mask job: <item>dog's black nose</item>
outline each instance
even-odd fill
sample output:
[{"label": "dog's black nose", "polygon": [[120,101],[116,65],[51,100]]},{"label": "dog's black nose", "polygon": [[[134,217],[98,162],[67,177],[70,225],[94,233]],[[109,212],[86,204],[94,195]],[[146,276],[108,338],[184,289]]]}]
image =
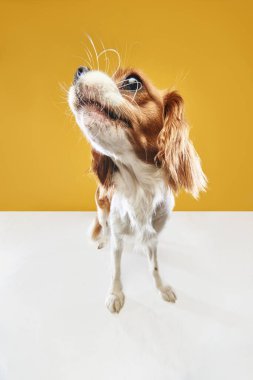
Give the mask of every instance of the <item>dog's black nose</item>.
[{"label": "dog's black nose", "polygon": [[74,83],[76,83],[76,82],[81,75],[84,74],[85,74],[91,70],[87,67],[80,66],[77,70],[74,76]]}]

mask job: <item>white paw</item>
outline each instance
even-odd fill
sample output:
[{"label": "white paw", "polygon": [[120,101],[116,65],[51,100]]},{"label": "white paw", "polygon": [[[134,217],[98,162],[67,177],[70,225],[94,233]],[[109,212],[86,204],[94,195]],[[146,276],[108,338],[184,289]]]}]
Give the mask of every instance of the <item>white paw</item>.
[{"label": "white paw", "polygon": [[124,296],[123,292],[119,292],[117,293],[111,293],[107,296],[106,301],[106,305],[108,309],[111,313],[119,313],[124,304]]},{"label": "white paw", "polygon": [[160,293],[162,297],[165,301],[175,303],[177,298],[175,293],[173,289],[169,286],[165,286],[160,289]]}]

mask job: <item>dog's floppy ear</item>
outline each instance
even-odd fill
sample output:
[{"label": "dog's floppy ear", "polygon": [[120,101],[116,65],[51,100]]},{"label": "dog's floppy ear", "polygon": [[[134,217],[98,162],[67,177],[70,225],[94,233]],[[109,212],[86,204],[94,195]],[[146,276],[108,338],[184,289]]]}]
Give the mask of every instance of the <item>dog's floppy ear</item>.
[{"label": "dog's floppy ear", "polygon": [[206,177],[202,170],[199,157],[194,148],[192,143],[189,138],[189,128],[184,118],[184,105],[182,97],[175,91],[167,93],[164,97],[164,125],[158,136],[158,153],[155,160],[167,171],[169,185],[176,193],[181,188],[183,188],[197,198],[200,191],[205,190],[206,182]]},{"label": "dog's floppy ear", "polygon": [[112,179],[113,173],[117,171],[118,169],[116,165],[114,163],[111,158],[96,151],[96,150],[92,149],[92,169],[98,178],[101,184],[107,188],[111,186],[112,184]]}]

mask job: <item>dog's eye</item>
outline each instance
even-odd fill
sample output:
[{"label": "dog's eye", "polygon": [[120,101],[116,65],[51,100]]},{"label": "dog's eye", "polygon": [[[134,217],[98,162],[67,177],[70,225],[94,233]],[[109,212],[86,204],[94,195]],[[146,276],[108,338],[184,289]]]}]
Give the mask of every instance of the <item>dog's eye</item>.
[{"label": "dog's eye", "polygon": [[132,75],[129,76],[125,78],[127,79],[125,79],[120,87],[121,88],[124,90],[128,91],[132,91],[134,92],[139,91],[142,87],[142,83],[139,77]]}]

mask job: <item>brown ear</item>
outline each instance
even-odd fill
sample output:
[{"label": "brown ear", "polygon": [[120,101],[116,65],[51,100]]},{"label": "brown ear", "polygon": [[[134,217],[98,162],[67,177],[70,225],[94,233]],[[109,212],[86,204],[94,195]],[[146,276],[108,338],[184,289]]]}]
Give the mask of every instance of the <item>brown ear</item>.
[{"label": "brown ear", "polygon": [[94,150],[92,150],[92,169],[98,178],[101,184],[107,188],[111,186],[112,184],[112,179],[113,173],[117,171],[118,169],[116,165],[114,163],[111,158],[98,152]]},{"label": "brown ear", "polygon": [[156,157],[156,161],[167,171],[168,175],[169,186],[176,192],[182,187],[196,198],[198,197],[199,192],[205,190],[206,182],[206,177],[202,170],[199,157],[194,148],[192,143],[189,138],[189,128],[184,118],[184,105],[182,97],[175,92],[170,92],[165,95],[164,100],[164,124],[162,129],[159,134],[157,143],[159,151]]}]

